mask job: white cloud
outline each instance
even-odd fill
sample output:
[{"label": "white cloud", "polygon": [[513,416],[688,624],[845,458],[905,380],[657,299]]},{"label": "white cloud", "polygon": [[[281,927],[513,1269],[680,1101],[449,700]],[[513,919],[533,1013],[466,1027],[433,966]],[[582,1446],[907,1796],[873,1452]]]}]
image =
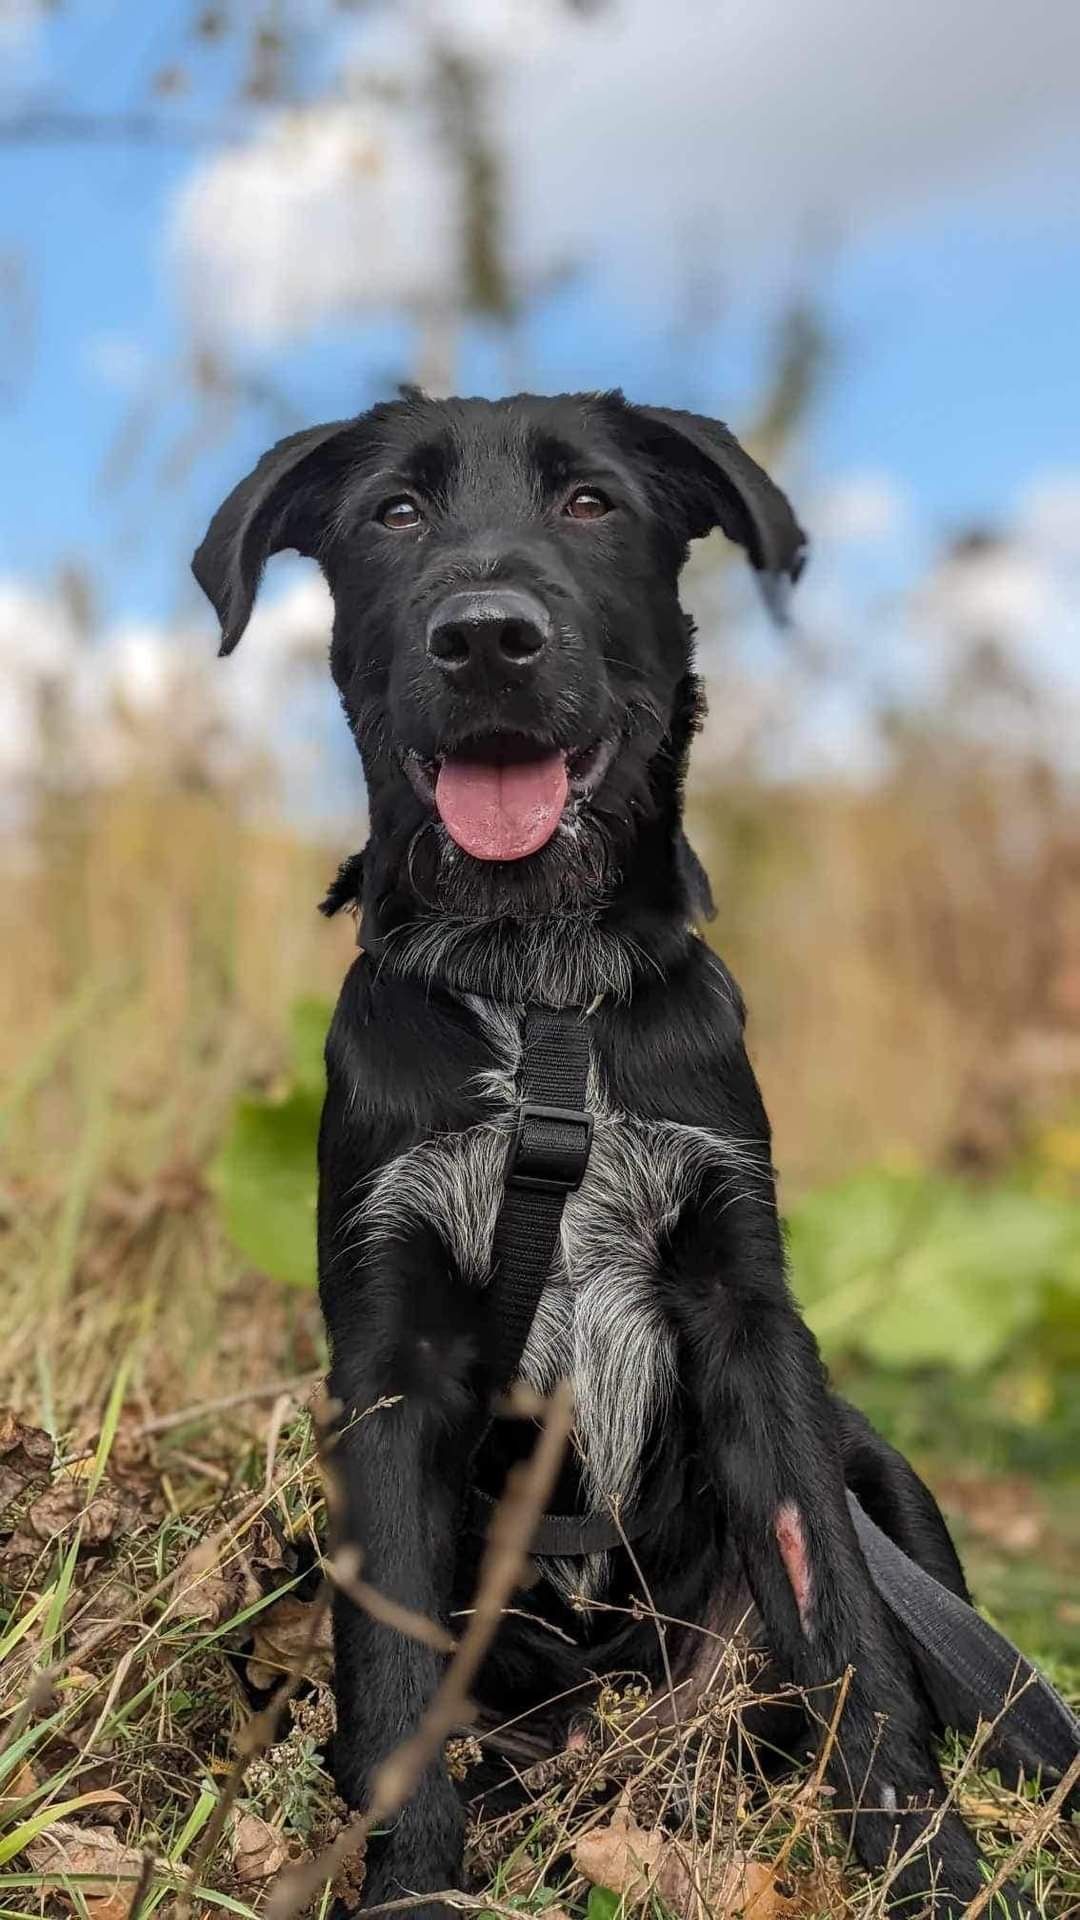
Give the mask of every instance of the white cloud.
[{"label": "white cloud", "polygon": [[0,786],[30,777],[41,761],[50,694],[70,675],[77,655],[78,639],[64,606],[17,581],[0,579]]},{"label": "white cloud", "polygon": [[1034,0],[1018,37],[1015,16],[977,0],[911,0],[902,8],[883,0],[802,0],[679,0],[659,14],[654,0],[625,0],[568,36],[547,61],[516,72],[506,101],[522,230],[624,258],[660,277],[666,265],[678,268],[685,236],[706,234],[733,264],[762,256],[821,218],[845,233],[918,208],[928,196],[991,180],[1057,132],[1072,135],[1080,92],[1080,11],[1071,0]]},{"label": "white cloud", "polygon": [[818,501],[809,508],[806,517],[814,539],[849,543],[878,542],[906,530],[911,508],[910,492],[892,475],[886,472],[864,471],[839,476],[824,489]]},{"label": "white cloud", "polygon": [[219,662],[210,632],[152,622],[122,622],[92,641],[79,634],[61,600],[0,579],[0,814],[9,815],[19,793],[40,776],[66,784],[107,784],[138,772],[167,778],[197,768],[211,778],[228,778],[257,763],[278,767],[282,790],[295,777],[297,813],[319,812],[320,759],[332,763],[331,735],[344,737],[325,663],[331,628],[331,604],[325,584],[313,568],[304,568],[256,608],[241,656]]},{"label": "white cloud", "polygon": [[226,149],[194,173],[183,190],[176,209],[172,242],[196,321],[204,330],[224,328],[264,342],[300,334],[327,317],[359,316],[430,300],[439,288],[448,299],[454,284],[453,212],[446,177],[423,123],[375,103],[284,113],[269,119],[251,143]]},{"label": "white cloud", "polygon": [[[901,7],[884,0],[672,0],[615,0],[601,11],[577,17],[523,0],[436,0],[395,9],[358,29],[355,65],[397,74],[416,100],[426,35],[468,48],[500,75],[496,112],[506,166],[513,253],[520,267],[544,272],[557,260],[582,259],[634,280],[640,298],[685,273],[687,249],[705,242],[722,267],[745,273],[771,257],[786,258],[811,220],[848,235],[920,209],[929,198],[993,185],[1056,138],[1073,139],[1080,102],[1080,9],[1074,0],[1030,0],[1020,28],[1015,11],[976,0],[913,0]],[[319,318],[444,297],[452,287],[454,207],[429,124],[420,109],[390,109],[364,100],[271,119],[251,143],[212,157],[194,170],[178,206],[175,240],[203,321],[266,339],[300,331]],[[1030,195],[1029,217],[1044,217],[1046,196]]]},{"label": "white cloud", "polygon": [[991,636],[1009,646],[1031,650],[1039,634],[1049,626],[1058,610],[1059,586],[1050,568],[1019,544],[1003,540],[1002,544],[948,558],[929,584],[924,602],[931,617],[942,622],[959,643],[966,646]]},{"label": "white cloud", "polygon": [[1019,505],[1019,523],[1023,534],[1034,546],[1080,561],[1080,471],[1063,470],[1038,477],[1024,490]]}]

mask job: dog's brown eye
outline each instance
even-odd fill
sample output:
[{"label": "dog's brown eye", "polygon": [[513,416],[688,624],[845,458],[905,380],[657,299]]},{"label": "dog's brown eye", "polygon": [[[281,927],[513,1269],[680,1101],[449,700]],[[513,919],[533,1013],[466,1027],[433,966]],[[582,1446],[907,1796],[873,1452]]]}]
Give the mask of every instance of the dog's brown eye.
[{"label": "dog's brown eye", "polygon": [[414,528],[420,524],[422,516],[418,505],[411,497],[402,495],[385,502],[379,510],[377,517],[381,523],[389,529],[396,531]]},{"label": "dog's brown eye", "polygon": [[579,488],[570,497],[566,504],[565,512],[571,517],[583,520],[590,520],[602,517],[611,510],[611,503],[600,491],[590,488]]}]

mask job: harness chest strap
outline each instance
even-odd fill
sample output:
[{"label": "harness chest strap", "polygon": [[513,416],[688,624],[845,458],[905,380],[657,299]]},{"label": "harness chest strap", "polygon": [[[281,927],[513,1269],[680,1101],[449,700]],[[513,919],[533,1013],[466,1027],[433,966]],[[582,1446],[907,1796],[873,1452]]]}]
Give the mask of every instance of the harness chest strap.
[{"label": "harness chest strap", "polygon": [[[566,1198],[581,1185],[587,1167],[593,1134],[593,1117],[587,1107],[589,1048],[585,1012],[534,1005],[526,1010],[522,1035],[521,1096],[505,1167],[505,1189],[493,1240],[493,1272],[488,1295],[495,1325],[489,1381],[493,1398],[515,1382],[537,1309],[555,1257]],[[605,1512],[586,1515],[548,1513],[539,1518],[532,1542],[533,1554],[553,1558],[589,1556],[618,1546],[625,1534]],[[472,1520],[478,1530],[486,1532],[496,1502],[475,1487],[471,1490]]]},{"label": "harness chest strap", "polygon": [[489,1294],[495,1320],[491,1375],[494,1392],[506,1390],[514,1382],[558,1244],[563,1209],[568,1195],[580,1187],[587,1167],[593,1134],[593,1118],[586,1106],[590,1049],[584,1017],[579,1011],[532,1006],[525,1013],[521,1069],[521,1097],[504,1173],[505,1189],[495,1228],[493,1247],[493,1274]]}]

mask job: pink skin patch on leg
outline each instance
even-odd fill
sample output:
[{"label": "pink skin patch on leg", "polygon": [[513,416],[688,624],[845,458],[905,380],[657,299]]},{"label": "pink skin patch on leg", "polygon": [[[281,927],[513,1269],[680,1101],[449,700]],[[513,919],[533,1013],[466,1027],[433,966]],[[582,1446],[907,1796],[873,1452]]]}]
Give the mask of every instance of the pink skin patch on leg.
[{"label": "pink skin patch on leg", "polygon": [[777,1513],[774,1525],[777,1542],[786,1573],[794,1595],[804,1633],[810,1633],[811,1617],[812,1585],[808,1551],[802,1519],[798,1509],[793,1502],[787,1501],[782,1504]]}]

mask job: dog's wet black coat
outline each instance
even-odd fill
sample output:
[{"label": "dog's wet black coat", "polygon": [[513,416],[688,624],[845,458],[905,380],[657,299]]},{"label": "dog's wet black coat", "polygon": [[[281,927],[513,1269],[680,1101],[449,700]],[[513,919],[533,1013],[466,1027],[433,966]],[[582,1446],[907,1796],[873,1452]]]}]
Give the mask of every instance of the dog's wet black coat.
[{"label": "dog's wet black coat", "polygon": [[[872,1586],[847,1514],[844,1480],[904,1550],[960,1594],[964,1578],[935,1503],[904,1461],[828,1390],[816,1348],[789,1295],[772,1183],[769,1126],[744,1046],[742,1001],[730,977],[691,930],[708,890],[681,831],[682,778],[699,702],[677,582],[689,540],[720,524],[771,586],[798,575],[803,541],[785,501],[717,423],[627,406],[617,395],[434,403],[413,394],[355,421],[297,436],[273,450],[223,507],[195,561],[231,649],[244,629],[267,555],[287,546],[318,557],[335,597],[332,669],[365,766],[372,832],[362,863],[349,863],[331,900],[360,899],[365,950],[347,977],[327,1044],[328,1089],[320,1141],[319,1278],[332,1348],[332,1393],[353,1411],[397,1395],[398,1403],[343,1428],[348,1530],[363,1545],[365,1577],[410,1607],[444,1620],[469,1603],[478,1547],[463,1523],[470,1457],[485,1411],[477,1388],[490,1339],[486,1295],[457,1274],[437,1225],[370,1242],[355,1227],[366,1179],[420,1142],[496,1118],[493,1038],[471,996],[546,998],[558,979],[574,1004],[589,1004],[592,1056],[610,1108],[706,1130],[750,1153],[756,1177],[737,1192],[706,1168],[661,1246],[656,1281],[678,1348],[678,1390],[658,1429],[642,1436],[641,1505],[653,1517],[630,1557],[614,1553],[601,1609],[573,1612],[547,1583],[529,1590],[501,1629],[483,1676],[483,1698],[506,1715],[565,1692],[570,1715],[591,1675],[630,1670],[664,1683],[656,1626],[627,1614],[645,1583],[661,1616],[703,1623],[736,1616],[748,1585],[776,1673],[812,1690],[854,1670],[830,1771],[838,1811],[859,1802],[854,1845],[870,1866],[915,1846],[895,1885],[908,1910],[957,1914],[983,1885],[975,1842],[955,1813],[918,1846],[942,1787],[932,1739],[943,1720],[963,1718],[894,1623]],[[571,801],[570,824],[524,861],[474,861],[450,843],[431,806],[430,775],[444,755],[474,743],[507,757],[553,747],[586,758],[600,741],[613,756],[600,781]],[[440,1677],[440,1656],[341,1603],[336,1616],[337,1780],[346,1799],[361,1804],[372,1765],[415,1727]],[[493,584],[531,594],[550,612],[553,636],[525,678],[456,690],[425,645],[433,616],[451,593]],[[368,1870],[368,1904],[456,1884],[464,1816],[442,1765],[433,1767]],[[805,1627],[777,1544],[776,1517],[786,1502],[802,1517],[812,1597]],[[501,1421],[485,1444],[480,1477],[495,1487],[518,1430]],[[578,488],[594,489],[611,510],[577,523],[566,505]],[[400,495],[417,502],[419,524],[397,531],[378,517]],[[699,1653],[700,1635],[673,1627],[667,1647],[676,1667]],[[571,1464],[555,1502],[564,1511],[581,1491]],[[1013,1892],[1009,1912],[1033,1911]]]}]

